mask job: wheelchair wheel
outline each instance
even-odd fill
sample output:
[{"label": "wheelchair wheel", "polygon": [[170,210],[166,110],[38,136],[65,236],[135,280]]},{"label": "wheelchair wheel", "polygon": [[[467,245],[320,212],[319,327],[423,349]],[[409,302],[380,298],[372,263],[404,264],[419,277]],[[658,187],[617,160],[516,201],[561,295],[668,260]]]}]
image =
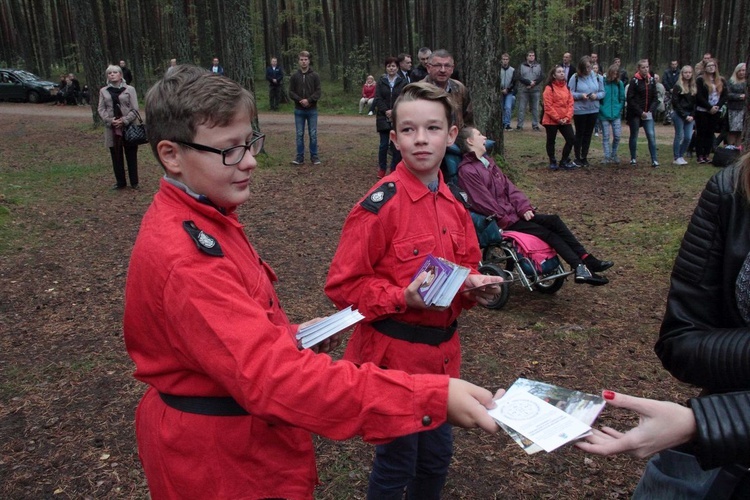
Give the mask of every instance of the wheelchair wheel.
[{"label": "wheelchair wheel", "polygon": [[541,293],[546,294],[553,294],[557,292],[564,285],[565,281],[565,277],[561,277],[554,280],[540,282],[533,285],[535,290]]},{"label": "wheelchair wheel", "polygon": [[[500,292],[493,297],[488,304],[483,306],[489,309],[501,309],[508,301],[510,293],[510,283],[502,283],[500,287]],[[508,276],[507,272],[503,270],[494,264],[487,264],[479,267],[478,271],[482,274],[493,276],[500,276],[504,278]]]}]

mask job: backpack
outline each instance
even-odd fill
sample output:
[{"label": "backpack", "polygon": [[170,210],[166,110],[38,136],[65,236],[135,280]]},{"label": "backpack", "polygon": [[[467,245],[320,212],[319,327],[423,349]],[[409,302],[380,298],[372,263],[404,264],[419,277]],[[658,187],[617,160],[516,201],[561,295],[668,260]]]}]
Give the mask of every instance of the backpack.
[{"label": "backpack", "polygon": [[[537,274],[546,274],[555,270],[560,264],[555,251],[545,242],[536,236],[516,231],[504,231],[503,236],[512,240],[515,250],[519,256],[525,258],[520,261],[521,267],[526,275],[533,275],[535,270]],[[533,269],[529,268],[533,265]]]}]

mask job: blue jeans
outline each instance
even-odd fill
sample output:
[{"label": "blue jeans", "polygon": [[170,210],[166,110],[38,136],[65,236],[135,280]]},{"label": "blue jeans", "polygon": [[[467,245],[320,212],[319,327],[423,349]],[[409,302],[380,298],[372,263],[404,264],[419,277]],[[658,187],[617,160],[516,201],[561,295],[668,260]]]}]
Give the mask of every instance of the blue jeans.
[{"label": "blue jeans", "polygon": [[[618,118],[613,120],[601,120],[602,126],[602,135],[603,149],[605,160],[616,160],[618,149],[621,137],[622,125],[622,121]],[[611,144],[610,141],[610,130],[611,132]]]},{"label": "blue jeans", "polygon": [[380,139],[378,154],[379,170],[387,170],[387,160],[388,150],[390,149],[392,157],[391,166],[391,171],[395,170],[398,163],[401,161],[402,157],[399,150],[396,149],[394,144],[390,140],[390,131],[379,131]]},{"label": "blue jeans", "polygon": [[503,96],[503,126],[510,126],[512,111],[515,104],[516,96],[510,92]]},{"label": "blue jeans", "polygon": [[433,430],[412,434],[398,438],[388,444],[376,446],[376,453],[369,481],[367,496],[368,500],[402,500],[406,488],[408,500],[438,500],[446,479],[452,456],[453,440],[451,424],[444,424]]},{"label": "blue jeans", "polygon": [[650,459],[642,476],[632,496],[632,500],[645,500],[649,499],[670,500],[698,499],[709,498],[726,498],[721,496],[710,494],[714,481],[719,474],[720,469],[703,470],[698,463],[695,456],[672,449],[668,449],[661,452]]},{"label": "blue jeans", "polygon": [[684,157],[686,153],[693,134],[693,129],[695,124],[694,120],[689,122],[681,118],[677,112],[672,112],[672,119],[675,131],[675,135],[673,145],[673,151],[675,159]]},{"label": "blue jeans", "polygon": [[639,117],[634,117],[629,120],[630,135],[629,144],[631,159],[636,159],[636,152],[638,136],[640,127],[642,126],[646,135],[649,150],[652,162],[657,161],[657,155],[655,139],[654,120],[643,120]]},{"label": "blue jeans", "polygon": [[303,159],[305,151],[304,146],[304,137],[305,123],[307,121],[309,138],[309,147],[311,158],[318,157],[317,134],[317,124],[318,112],[316,107],[312,109],[295,109],[296,145],[296,151],[297,159]]}]

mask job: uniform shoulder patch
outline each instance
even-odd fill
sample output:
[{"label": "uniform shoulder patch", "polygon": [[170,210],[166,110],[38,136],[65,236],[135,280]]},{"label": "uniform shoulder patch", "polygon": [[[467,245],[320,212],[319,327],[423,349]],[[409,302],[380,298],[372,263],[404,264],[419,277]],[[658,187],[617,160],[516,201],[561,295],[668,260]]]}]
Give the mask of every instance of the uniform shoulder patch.
[{"label": "uniform shoulder patch", "polygon": [[199,229],[192,220],[183,221],[183,227],[185,230],[196,244],[199,250],[213,257],[223,257],[224,255],[219,243],[214,237]]},{"label": "uniform shoulder patch", "polygon": [[379,186],[366,197],[360,204],[364,209],[376,214],[377,214],[384,204],[396,194],[396,187],[394,182],[386,182]]}]

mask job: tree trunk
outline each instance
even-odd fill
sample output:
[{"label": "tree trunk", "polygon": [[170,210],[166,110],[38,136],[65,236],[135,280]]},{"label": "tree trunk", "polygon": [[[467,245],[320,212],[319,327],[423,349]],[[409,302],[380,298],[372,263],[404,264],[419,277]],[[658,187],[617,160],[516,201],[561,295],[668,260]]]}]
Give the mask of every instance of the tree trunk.
[{"label": "tree trunk", "polygon": [[[181,0],[172,0],[173,16],[174,39],[173,54],[179,64],[192,63],[192,50],[189,37],[189,29],[187,16],[185,10],[185,2]],[[168,68],[162,68],[165,70]]]},{"label": "tree trunk", "polygon": [[99,24],[95,15],[93,0],[76,0],[71,3],[79,45],[88,49],[80,51],[83,68],[90,90],[90,103],[92,114],[92,121],[95,126],[101,125],[102,121],[97,112],[99,96],[97,82],[102,82],[107,63],[102,50],[102,39]]},{"label": "tree trunk", "polygon": [[470,0],[465,3],[464,18],[459,25],[463,32],[459,32],[464,47],[461,53],[460,65],[463,69],[462,76],[471,93],[475,126],[484,132],[487,137],[497,141],[497,152],[503,153],[502,95],[499,90],[498,57],[503,51],[501,44],[501,32],[498,28],[501,24],[499,10],[493,0]]},{"label": "tree trunk", "polygon": [[[225,19],[226,31],[225,35],[226,51],[224,58],[226,66],[232,68],[230,77],[255,95],[255,90],[253,68],[253,55],[252,45],[247,41],[252,38],[252,26],[248,3],[242,0],[227,0],[225,4],[225,12],[230,13]],[[260,131],[257,115],[253,122],[253,128]]]}]

